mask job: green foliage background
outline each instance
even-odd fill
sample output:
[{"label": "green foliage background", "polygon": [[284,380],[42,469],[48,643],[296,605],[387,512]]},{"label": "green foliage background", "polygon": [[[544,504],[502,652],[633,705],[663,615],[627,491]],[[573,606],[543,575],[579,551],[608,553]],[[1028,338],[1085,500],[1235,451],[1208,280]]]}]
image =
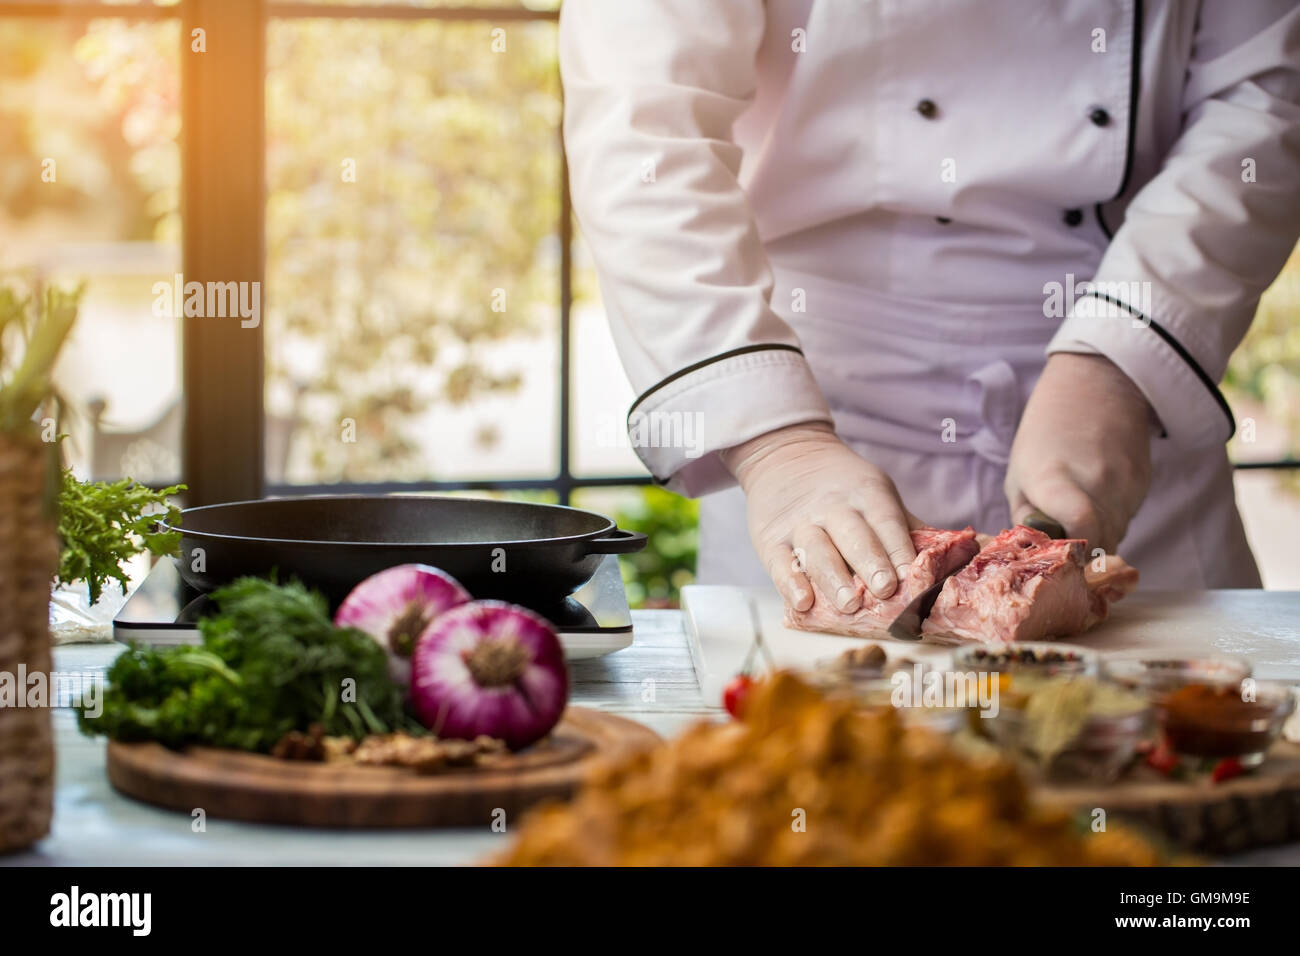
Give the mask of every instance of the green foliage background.
[{"label": "green foliage background", "polygon": [[698,506],[695,500],[687,499],[657,487],[644,487],[614,514],[620,528],[647,533],[649,539],[645,551],[625,556],[620,562],[630,602],[636,607],[676,607],[680,599],[680,589],[694,580],[698,545]]}]

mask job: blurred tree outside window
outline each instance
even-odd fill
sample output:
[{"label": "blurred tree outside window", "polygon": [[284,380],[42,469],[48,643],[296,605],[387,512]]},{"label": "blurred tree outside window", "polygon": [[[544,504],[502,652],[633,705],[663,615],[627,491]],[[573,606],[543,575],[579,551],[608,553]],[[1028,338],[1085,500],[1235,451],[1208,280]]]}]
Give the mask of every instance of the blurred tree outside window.
[{"label": "blurred tree outside window", "polygon": [[[492,22],[333,20],[273,21],[268,30],[267,125],[268,140],[267,273],[268,407],[297,420],[286,479],[295,482],[542,477],[555,473],[558,348],[560,169],[558,134],[561,110],[553,22],[509,24],[503,53],[492,53]],[[347,441],[340,439],[344,421],[354,425]]]}]

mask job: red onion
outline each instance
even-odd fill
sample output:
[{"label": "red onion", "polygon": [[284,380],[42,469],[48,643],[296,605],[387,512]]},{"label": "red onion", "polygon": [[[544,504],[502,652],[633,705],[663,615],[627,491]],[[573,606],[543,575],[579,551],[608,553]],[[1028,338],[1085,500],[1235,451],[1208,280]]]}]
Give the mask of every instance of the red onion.
[{"label": "red onion", "polygon": [[386,569],[363,580],[348,595],[339,607],[334,619],[335,626],[356,628],[374,637],[389,653],[390,676],[405,688],[410,683],[410,658],[418,638],[433,620],[445,612],[470,600],[471,596],[454,578],[439,569],[420,564],[405,564]]},{"label": "red onion", "polygon": [[545,736],[559,720],[567,703],[568,677],[561,644],[551,624],[532,612],[503,602],[484,600],[464,604],[441,615],[419,637],[412,660],[411,701],[420,722],[442,737],[472,739],[482,734],[498,738],[517,750]]}]

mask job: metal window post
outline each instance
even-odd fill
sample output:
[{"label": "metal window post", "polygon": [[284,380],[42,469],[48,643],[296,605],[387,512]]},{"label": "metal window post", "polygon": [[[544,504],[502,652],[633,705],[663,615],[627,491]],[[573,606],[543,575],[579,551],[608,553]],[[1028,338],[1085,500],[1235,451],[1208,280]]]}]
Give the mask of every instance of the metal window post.
[{"label": "metal window post", "polygon": [[[183,278],[185,282],[255,283],[263,311],[265,177],[264,113],[266,0],[185,0],[181,20]],[[188,316],[183,321],[183,384],[185,400],[182,479],[189,485],[188,502],[192,505],[256,498],[263,494],[263,330],[260,322],[249,328],[238,314],[232,317]]]}]

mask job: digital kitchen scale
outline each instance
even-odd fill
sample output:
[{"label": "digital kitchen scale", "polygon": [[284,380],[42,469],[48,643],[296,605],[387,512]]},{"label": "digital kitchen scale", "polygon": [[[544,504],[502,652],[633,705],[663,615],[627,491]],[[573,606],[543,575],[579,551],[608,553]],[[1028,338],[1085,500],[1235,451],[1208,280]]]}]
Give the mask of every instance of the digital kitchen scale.
[{"label": "digital kitchen scale", "polygon": [[[631,615],[616,555],[607,555],[590,581],[562,601],[539,603],[535,598],[518,602],[542,615],[556,627],[567,658],[571,660],[601,656],[631,645],[633,638]],[[209,598],[183,582],[173,559],[166,557],[157,563],[123,606],[113,622],[114,640],[156,644],[198,644],[200,640],[196,624],[210,606]]]}]

